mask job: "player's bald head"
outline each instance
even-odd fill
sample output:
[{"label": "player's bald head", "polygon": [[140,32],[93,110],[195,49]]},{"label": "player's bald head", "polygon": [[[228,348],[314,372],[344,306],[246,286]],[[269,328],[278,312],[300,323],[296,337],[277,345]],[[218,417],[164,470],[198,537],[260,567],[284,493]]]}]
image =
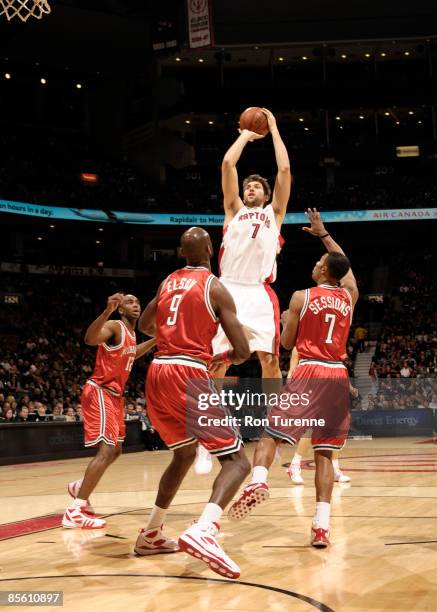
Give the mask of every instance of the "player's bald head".
[{"label": "player's bald head", "polygon": [[181,236],[181,254],[186,259],[188,264],[193,265],[198,265],[209,261],[213,253],[212,245],[210,237],[207,231],[199,227],[191,227]]}]

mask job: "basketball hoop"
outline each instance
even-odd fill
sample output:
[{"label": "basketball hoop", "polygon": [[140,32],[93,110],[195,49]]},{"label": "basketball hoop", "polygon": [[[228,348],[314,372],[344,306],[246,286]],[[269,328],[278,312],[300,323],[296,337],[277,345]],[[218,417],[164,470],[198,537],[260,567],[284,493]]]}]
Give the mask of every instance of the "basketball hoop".
[{"label": "basketball hoop", "polygon": [[45,14],[49,14],[51,10],[48,0],[0,0],[0,17],[4,14],[9,21],[15,17],[18,17],[21,21],[26,22],[30,17],[34,17],[40,20]]}]

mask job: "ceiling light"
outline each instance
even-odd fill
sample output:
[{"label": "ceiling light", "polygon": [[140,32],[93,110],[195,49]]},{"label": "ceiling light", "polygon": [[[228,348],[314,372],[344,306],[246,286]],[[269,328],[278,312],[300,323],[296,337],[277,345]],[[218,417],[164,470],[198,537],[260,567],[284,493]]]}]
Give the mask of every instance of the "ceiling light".
[{"label": "ceiling light", "polygon": [[94,241],[97,243],[95,244],[101,244],[101,241],[99,240]]},{"label": "ceiling light", "polygon": [[42,241],[44,239],[40,236],[38,236],[37,239],[38,241]]},{"label": "ceiling light", "polygon": [[384,115],[386,116],[390,116],[390,113],[389,112],[385,112]]},{"label": "ceiling light", "polygon": [[422,120],[418,120],[418,124],[422,124]]},{"label": "ceiling light", "polygon": [[382,56],[380,57],[386,57],[386,53],[384,52],[383,51],[380,55]]},{"label": "ceiling light", "polygon": [[201,63],[205,62],[204,61],[204,59],[202,58],[198,58],[198,62]]},{"label": "ceiling light", "polygon": [[299,122],[304,122],[304,118],[303,117],[299,117],[298,121],[299,119]]},{"label": "ceiling light", "polygon": [[359,118],[361,120],[363,120],[365,117],[362,115],[360,115]]},{"label": "ceiling light", "polygon": [[368,58],[372,57],[371,56],[371,54],[369,53],[365,53],[365,57]]},{"label": "ceiling light", "polygon": [[414,112],[413,111],[409,111],[408,114],[410,115],[414,115]]},{"label": "ceiling light", "polygon": [[410,54],[410,52],[409,51],[405,51],[404,54],[405,56],[409,56]]},{"label": "ceiling light", "polygon": [[210,120],[208,122],[209,125],[214,125],[214,121]]},{"label": "ceiling light", "polygon": [[284,61],[284,57],[278,57],[278,60],[279,62],[283,62]]},{"label": "ceiling light", "polygon": [[10,78],[11,80],[11,74],[9,73],[5,73],[4,75],[5,79],[9,80]]},{"label": "ceiling light", "polygon": [[306,61],[308,58],[307,56],[302,56],[302,60]]},{"label": "ceiling light", "polygon": [[308,127],[304,127],[304,131],[309,131],[309,128]]},{"label": "ceiling light", "polygon": [[54,224],[50,224],[49,226],[52,230],[53,228],[54,230],[55,226]]},{"label": "ceiling light", "polygon": [[191,122],[191,121],[187,119],[186,121],[185,119],[185,122],[186,124],[190,124]]},{"label": "ceiling light", "polygon": [[76,88],[78,89],[82,89],[82,84],[80,83],[76,83]]},{"label": "ceiling light", "polygon": [[340,122],[341,118],[340,116],[336,116],[335,118],[338,122],[339,120]]},{"label": "ceiling light", "polygon": [[177,62],[181,62],[181,58],[180,57],[176,57],[175,60]]},{"label": "ceiling light", "polygon": [[40,83],[44,85],[47,84],[47,81],[44,77],[40,79]]},{"label": "ceiling light", "polygon": [[344,59],[348,58],[347,57],[347,55],[345,54],[341,54],[341,58]]},{"label": "ceiling light", "polygon": [[396,125],[400,125],[400,122],[398,121],[396,121]]},{"label": "ceiling light", "polygon": [[99,226],[98,231],[103,232],[104,230],[101,226],[100,228]]}]

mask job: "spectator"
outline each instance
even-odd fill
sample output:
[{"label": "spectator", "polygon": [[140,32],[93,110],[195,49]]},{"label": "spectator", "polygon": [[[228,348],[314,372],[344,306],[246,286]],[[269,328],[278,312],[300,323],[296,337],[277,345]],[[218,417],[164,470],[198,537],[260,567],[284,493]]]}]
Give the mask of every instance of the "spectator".
[{"label": "spectator", "polygon": [[3,412],[3,414],[0,418],[0,423],[10,423],[15,422],[15,421],[12,409],[10,408],[7,409],[7,410]]},{"label": "spectator", "polygon": [[19,413],[15,419],[15,422],[24,423],[29,421],[29,409],[27,406],[23,405],[21,408]]}]

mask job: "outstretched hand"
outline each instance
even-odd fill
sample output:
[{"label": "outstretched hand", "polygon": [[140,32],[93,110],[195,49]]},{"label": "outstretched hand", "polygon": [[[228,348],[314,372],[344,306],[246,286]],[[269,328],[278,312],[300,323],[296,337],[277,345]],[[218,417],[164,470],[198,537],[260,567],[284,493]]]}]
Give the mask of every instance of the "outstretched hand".
[{"label": "outstretched hand", "polygon": [[115,311],[121,304],[123,300],[124,296],[122,293],[117,293],[108,297],[107,302],[107,308],[111,313]]},{"label": "outstretched hand", "polygon": [[262,112],[266,115],[270,132],[276,128],[277,126],[276,119],[272,112],[266,108],[261,108]]},{"label": "outstretched hand", "polygon": [[308,208],[305,214],[306,214],[311,225],[310,227],[303,227],[302,230],[314,236],[322,236],[327,233],[320,215],[319,211],[315,208]]},{"label": "outstretched hand", "polygon": [[241,136],[242,135],[246,135],[248,139],[249,142],[264,138],[266,136],[246,129],[240,129],[238,130]]}]

